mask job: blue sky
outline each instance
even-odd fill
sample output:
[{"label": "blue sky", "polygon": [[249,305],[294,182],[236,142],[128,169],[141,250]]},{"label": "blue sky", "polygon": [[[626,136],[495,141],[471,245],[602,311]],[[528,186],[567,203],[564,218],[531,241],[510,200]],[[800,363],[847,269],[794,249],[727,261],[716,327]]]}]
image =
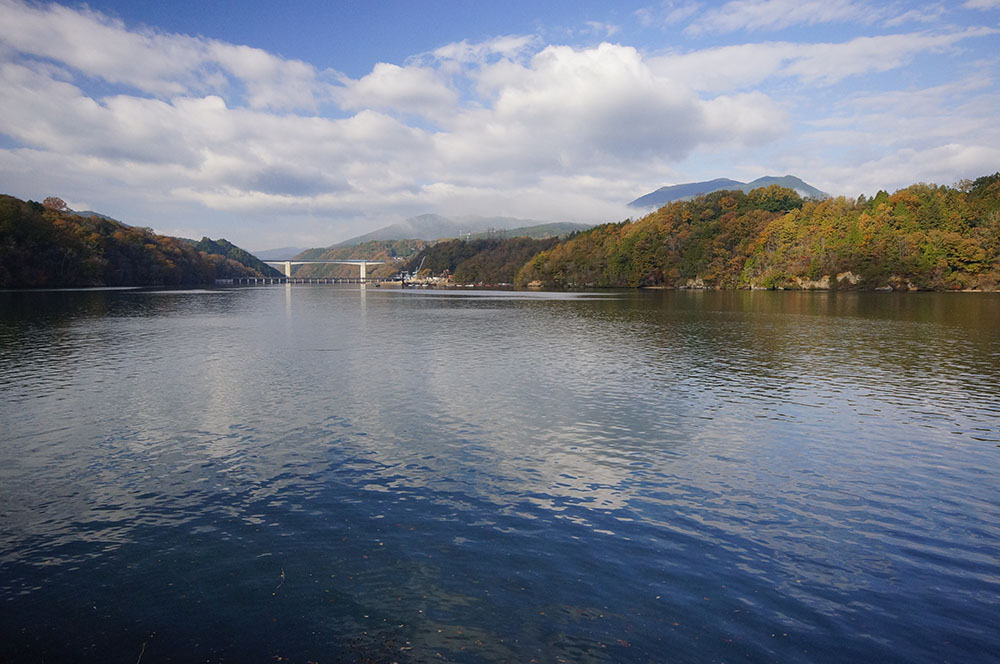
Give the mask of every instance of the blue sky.
[{"label": "blue sky", "polygon": [[251,250],[290,245],[321,247],[417,214],[508,216],[545,221],[613,222],[634,214],[625,203],[664,184],[725,177],[743,180],[791,173],[835,195],[858,196],[922,181],[946,184],[1000,170],[1000,0],[941,2],[869,2],[865,0],[733,0],[729,2],[295,2],[104,2],[57,4],[0,1],[0,191],[24,198],[63,197],[74,209],[92,209],[172,235],[224,237]]}]

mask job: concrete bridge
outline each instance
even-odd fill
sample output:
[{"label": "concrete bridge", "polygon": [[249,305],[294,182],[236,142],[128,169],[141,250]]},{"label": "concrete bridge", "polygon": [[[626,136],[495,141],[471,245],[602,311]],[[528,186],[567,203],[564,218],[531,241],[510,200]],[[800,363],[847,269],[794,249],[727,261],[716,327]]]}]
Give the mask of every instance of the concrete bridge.
[{"label": "concrete bridge", "polygon": [[274,260],[262,261],[265,263],[277,267],[283,267],[284,274],[286,278],[291,278],[291,274],[292,266],[296,265],[311,264],[339,264],[354,265],[360,267],[360,279],[363,284],[367,278],[367,266],[384,264],[385,261],[362,260]]}]

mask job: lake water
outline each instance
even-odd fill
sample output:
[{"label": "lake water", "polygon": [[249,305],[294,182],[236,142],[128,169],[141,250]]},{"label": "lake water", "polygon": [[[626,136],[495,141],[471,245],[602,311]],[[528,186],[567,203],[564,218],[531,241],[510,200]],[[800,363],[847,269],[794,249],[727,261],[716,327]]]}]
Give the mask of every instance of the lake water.
[{"label": "lake water", "polygon": [[0,661],[585,662],[996,662],[1000,645],[1000,296],[989,294],[623,292],[585,293],[445,292],[298,285],[221,290],[0,293]]}]

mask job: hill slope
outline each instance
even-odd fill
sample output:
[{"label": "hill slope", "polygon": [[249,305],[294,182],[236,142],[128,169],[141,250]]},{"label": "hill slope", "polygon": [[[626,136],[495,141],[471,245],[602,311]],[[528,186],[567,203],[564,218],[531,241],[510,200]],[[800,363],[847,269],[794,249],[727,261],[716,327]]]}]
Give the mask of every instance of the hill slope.
[{"label": "hill slope", "polygon": [[[222,254],[201,252],[192,241],[155,234],[150,229],[134,227],[97,215],[83,217],[68,211],[50,209],[37,202],[21,200],[0,194],[0,288],[84,287],[89,286],[168,286],[212,283],[216,278],[243,276],[263,276],[260,272]],[[243,251],[221,239],[232,254]]]},{"label": "hill slope", "polygon": [[199,242],[190,241],[196,249],[204,253],[220,255],[256,271],[266,277],[279,277],[283,274],[275,268],[264,263],[260,258],[233,244],[224,239],[214,240],[204,236]]},{"label": "hill slope", "polygon": [[874,198],[805,200],[794,191],[774,184],[748,192],[718,191],[687,201],[675,201],[640,219],[595,227],[533,257],[518,274],[516,284],[550,287],[602,287],[761,288],[939,290],[971,289],[992,290],[1000,289],[1000,177],[1000,173],[961,183],[959,188],[917,184],[890,194],[881,190]]},{"label": "hill slope", "polygon": [[553,248],[559,241],[553,237],[540,239],[524,237],[497,238],[466,240],[456,239],[439,242],[426,248],[410,259],[403,269],[409,273],[421,268],[423,273],[434,276],[452,275],[455,283],[512,284],[518,272],[527,261],[540,252]]}]

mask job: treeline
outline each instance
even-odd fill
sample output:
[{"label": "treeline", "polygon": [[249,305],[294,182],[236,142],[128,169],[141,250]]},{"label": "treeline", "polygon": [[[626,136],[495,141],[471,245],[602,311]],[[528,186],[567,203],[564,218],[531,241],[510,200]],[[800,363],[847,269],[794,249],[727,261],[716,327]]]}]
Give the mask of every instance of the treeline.
[{"label": "treeline", "polygon": [[553,288],[584,287],[805,288],[981,289],[1000,290],[1000,177],[999,173],[949,187],[917,184],[890,194],[882,190],[874,198],[803,200],[794,191],[774,185],[749,192],[723,191],[668,205],[641,219],[597,226],[531,258],[518,273],[515,284]]},{"label": "treeline", "polygon": [[80,217],[67,210],[54,209],[33,201],[23,201],[7,195],[0,195],[0,288],[80,287],[95,286],[173,286],[212,283],[215,279],[242,276],[262,276],[261,272],[224,255],[200,251],[192,241],[155,234],[151,229],[134,227],[100,216]]},{"label": "treeline", "polygon": [[419,269],[422,275],[450,275],[456,283],[511,284],[525,263],[540,252],[552,249],[559,243],[558,238],[537,239],[528,237],[517,237],[505,239],[447,240],[428,247],[413,257],[405,266],[405,270],[411,273]]}]

